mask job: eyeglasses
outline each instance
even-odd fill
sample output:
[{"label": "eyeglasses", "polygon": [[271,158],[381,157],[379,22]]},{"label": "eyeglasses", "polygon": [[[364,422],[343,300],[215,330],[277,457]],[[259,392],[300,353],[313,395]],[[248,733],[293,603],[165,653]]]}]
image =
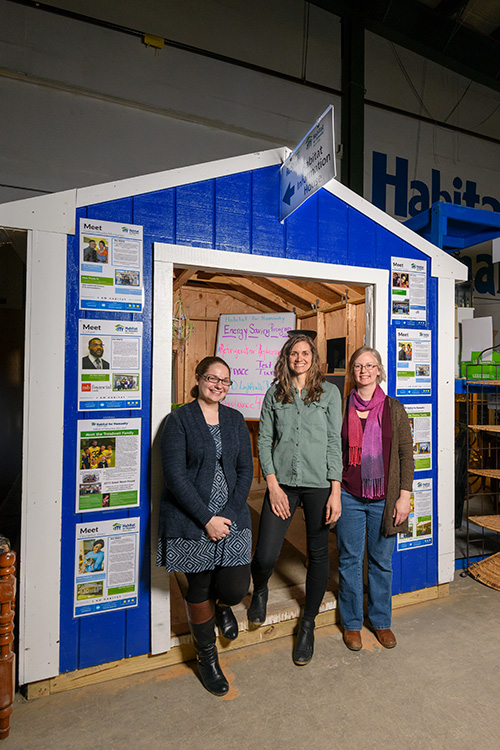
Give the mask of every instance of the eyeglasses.
[{"label": "eyeglasses", "polygon": [[204,374],[200,376],[205,380],[210,383],[215,384],[221,383],[225,387],[232,387],[233,381],[227,378],[223,379],[213,375],[204,375]]},{"label": "eyeglasses", "polygon": [[370,372],[375,368],[379,366],[376,364],[367,364],[363,365],[359,364],[355,364],[353,368],[355,372],[359,372],[363,369],[364,369],[369,372]]}]

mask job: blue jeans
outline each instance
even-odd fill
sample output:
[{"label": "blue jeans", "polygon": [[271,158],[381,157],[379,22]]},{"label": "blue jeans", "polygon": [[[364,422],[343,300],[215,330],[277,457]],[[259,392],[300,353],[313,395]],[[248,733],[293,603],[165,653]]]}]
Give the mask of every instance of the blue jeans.
[{"label": "blue jeans", "polygon": [[352,495],[342,488],[341,492],[342,512],[336,526],[339,563],[339,594],[338,601],[341,620],[344,628],[348,630],[361,630],[363,621],[363,563],[366,538],[367,544],[368,570],[368,616],[372,627],[376,629],[386,629],[391,627],[392,578],[392,555],[395,543],[395,536],[384,537],[381,532],[383,511],[385,506],[385,499],[372,501]]}]

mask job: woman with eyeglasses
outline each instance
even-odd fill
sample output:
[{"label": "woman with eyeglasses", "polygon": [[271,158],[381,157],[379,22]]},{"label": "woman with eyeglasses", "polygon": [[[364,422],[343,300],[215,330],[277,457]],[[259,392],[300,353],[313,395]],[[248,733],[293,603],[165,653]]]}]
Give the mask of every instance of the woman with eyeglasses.
[{"label": "woman with eyeglasses", "polygon": [[386,378],[379,351],[364,345],[355,351],[350,360],[348,373],[354,386],[349,396],[342,428],[343,468],[342,491],[342,514],[336,526],[339,562],[339,591],[338,602],[345,646],[354,651],[362,649],[361,631],[363,622],[363,564],[366,540],[368,564],[368,624],[383,647],[392,648],[396,646],[396,639],[391,629],[392,575],[392,557],[397,533],[407,533],[414,468],[413,447],[409,418],[402,404],[397,400],[385,395],[379,384]]},{"label": "woman with eyeglasses", "polygon": [[241,413],[221,404],[232,384],[230,369],[222,358],[210,356],[200,361],[195,370],[195,385],[191,391],[193,401],[171,412],[166,420],[161,439],[161,453],[165,487],[160,508],[159,536],[157,564],[168,571],[185,572],[187,579],[186,608],[201,680],[205,688],[215,695],[225,695],[229,686],[219,664],[216,645],[215,623],[224,637],[232,641],[238,637],[238,624],[230,607],[240,602],[247,593],[250,581],[251,523],[247,500],[253,476],[253,463],[249,432]]},{"label": "woman with eyeglasses", "polygon": [[325,593],[330,571],[329,558],[329,526],[341,515],[340,486],[342,472],[341,439],[341,397],[337,386],[327,382],[322,374],[318,353],[311,337],[300,333],[291,336],[283,346],[276,362],[273,383],[265,395],[261,411],[258,444],[260,460],[267,487],[262,510],[257,545],[252,562],[253,596],[247,616],[252,623],[262,624],[266,619],[268,583],[278,559],[286,533],[295,511],[300,504],[305,514],[308,558],[305,605],[300,623],[293,654],[294,663],[299,666],[306,665],[313,657],[315,620]]}]

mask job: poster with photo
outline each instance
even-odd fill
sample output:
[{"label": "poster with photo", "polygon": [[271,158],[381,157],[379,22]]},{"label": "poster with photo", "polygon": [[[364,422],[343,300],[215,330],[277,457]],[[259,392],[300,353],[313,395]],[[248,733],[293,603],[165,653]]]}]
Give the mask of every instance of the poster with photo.
[{"label": "poster with photo", "polygon": [[432,545],[433,539],[433,488],[432,479],[415,479],[413,483],[413,489],[410,500],[411,506],[410,514],[408,519],[409,525],[409,530],[407,534],[398,534],[397,547],[398,551],[417,548]]},{"label": "poster with photo", "polygon": [[402,324],[408,322],[425,324],[427,317],[427,261],[423,260],[418,261],[407,258],[399,258],[391,257],[391,320]]},{"label": "poster with photo", "polygon": [[412,395],[431,395],[431,330],[407,329],[396,329],[396,397]]},{"label": "poster with photo", "polygon": [[420,471],[432,469],[432,404],[427,404],[413,405],[415,404],[404,404],[405,408],[409,418],[412,434],[415,471]]},{"label": "poster with photo", "polygon": [[112,610],[136,607],[138,603],[139,518],[134,517],[115,520],[97,521],[76,524],[74,606],[74,617],[100,613]]},{"label": "poster with photo", "polygon": [[79,227],[80,309],[106,310],[136,312],[142,312],[144,296],[143,279],[143,226],[81,218]]},{"label": "poster with photo", "polygon": [[77,437],[76,512],[81,513],[111,509],[137,507],[139,503],[140,471],[141,418],[127,419],[79,420]]},{"label": "poster with photo", "polygon": [[85,411],[107,409],[141,409],[142,377],[142,323],[133,321],[103,320],[79,320],[79,345],[78,358],[79,362],[78,401],[78,408]]}]

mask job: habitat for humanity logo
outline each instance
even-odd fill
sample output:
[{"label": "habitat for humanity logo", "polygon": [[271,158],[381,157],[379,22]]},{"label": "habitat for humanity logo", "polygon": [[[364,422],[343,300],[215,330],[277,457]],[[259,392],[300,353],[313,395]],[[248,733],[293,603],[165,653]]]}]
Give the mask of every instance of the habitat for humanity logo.
[{"label": "habitat for humanity logo", "polygon": [[130,227],[122,226],[121,231],[125,234],[129,234],[133,236],[136,236],[140,234],[140,230],[139,229],[135,229]]},{"label": "habitat for humanity logo", "polygon": [[114,532],[121,531],[129,531],[137,529],[136,522],[134,519],[134,521],[119,523],[118,522],[114,523],[112,528]]},{"label": "habitat for humanity logo", "polygon": [[130,325],[132,326],[125,326],[121,324],[116,324],[115,327],[116,332],[121,333],[138,333],[138,326]]}]

